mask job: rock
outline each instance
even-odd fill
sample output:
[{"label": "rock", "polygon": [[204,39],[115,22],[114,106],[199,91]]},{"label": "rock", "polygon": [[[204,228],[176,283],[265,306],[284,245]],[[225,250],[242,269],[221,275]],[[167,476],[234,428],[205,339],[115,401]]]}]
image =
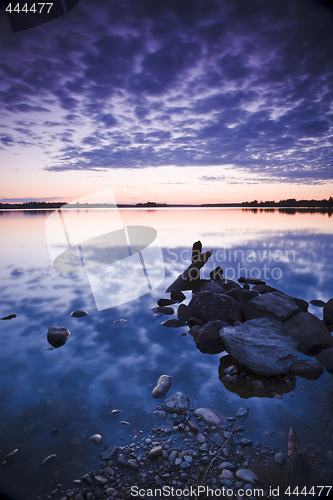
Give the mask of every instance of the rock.
[{"label": "rock", "polygon": [[194,296],[188,305],[193,309],[193,315],[207,323],[211,321],[222,320],[232,325],[236,320],[242,321],[241,309],[238,303],[231,297],[225,295],[212,293],[213,292],[205,291]]},{"label": "rock", "polygon": [[178,301],[170,299],[169,299],[162,298],[157,301],[158,306],[167,306],[172,305],[178,302]]},{"label": "rock", "polygon": [[114,324],[123,323],[128,321],[125,319],[118,319],[114,321]]},{"label": "rock", "polygon": [[219,479],[227,479],[232,480],[234,479],[234,475],[231,471],[227,469],[223,469],[221,475],[219,475]]},{"label": "rock", "polygon": [[125,421],[120,421],[120,424],[123,425],[129,425],[129,422]]},{"label": "rock", "polygon": [[200,326],[200,327],[205,325],[205,322],[199,319],[192,316],[188,319],[187,323],[189,326],[191,328],[195,326]]},{"label": "rock", "polygon": [[47,457],[42,461],[41,465],[46,465],[54,461],[57,457],[57,455],[55,454],[53,454]]},{"label": "rock", "polygon": [[248,446],[252,444],[252,440],[251,440],[247,438],[242,438],[240,442],[242,447]]},{"label": "rock", "polygon": [[10,320],[15,318],[18,316],[15,314],[10,314],[10,315],[0,318],[2,320]]},{"label": "rock", "polygon": [[290,297],[295,303],[298,307],[299,308],[299,312],[306,312],[308,309],[309,303],[306,301],[305,300],[293,297]]},{"label": "rock", "polygon": [[267,318],[277,320],[281,322],[285,321],[299,312],[298,307],[291,298],[279,296],[274,293],[266,293],[246,302],[242,309],[245,320],[251,320],[257,318]]},{"label": "rock", "polygon": [[236,280],[240,283],[244,283],[256,285],[266,285],[266,282],[262,280],[254,278],[241,277]]},{"label": "rock", "polygon": [[196,435],[196,439],[199,444],[207,443],[206,442],[206,438],[203,434],[199,433],[197,434]]},{"label": "rock", "polygon": [[179,414],[186,413],[189,408],[190,408],[191,400],[185,394],[181,392],[178,392],[166,400],[164,402],[162,405],[163,409],[168,413],[174,413]]},{"label": "rock", "polygon": [[174,462],[175,467],[176,466],[179,466],[182,462],[182,458],[176,458]]},{"label": "rock", "polygon": [[[220,336],[221,327],[228,326],[228,322],[218,320],[208,322],[203,328],[195,330],[193,333],[193,339],[195,342],[198,349],[203,353],[215,354],[223,352],[225,350],[225,346]],[[189,332],[192,334],[192,331]]]},{"label": "rock", "polygon": [[192,315],[192,309],[184,304],[180,304],[178,308],[177,314],[178,318],[180,321],[184,321],[186,322]]},{"label": "rock", "polygon": [[133,459],[129,459],[127,463],[129,469],[132,470],[137,471],[139,467],[137,460]]},{"label": "rock", "polygon": [[250,285],[248,283],[244,283],[243,285],[243,289],[246,290],[250,290]]},{"label": "rock", "polygon": [[285,461],[285,457],[284,453],[280,452],[276,452],[274,456],[274,463],[279,466],[283,466],[283,465]]},{"label": "rock", "polygon": [[316,379],[320,377],[324,371],[324,370],[321,366],[316,360],[312,359],[298,360],[290,366],[290,373],[308,379]]},{"label": "rock", "polygon": [[154,411],[154,415],[160,420],[162,420],[166,419],[167,415],[165,411],[156,410],[158,411]]},{"label": "rock", "polygon": [[162,453],[163,449],[162,446],[156,446],[149,451],[148,455],[148,459],[155,459],[159,457]]},{"label": "rock", "polygon": [[322,308],[324,307],[326,303],[325,302],[321,300],[314,299],[310,301],[310,305],[311,304],[316,307]]},{"label": "rock", "polygon": [[323,368],[324,367],[329,373],[333,374],[333,347],[328,348],[330,349],[326,349],[320,352],[316,357],[317,360]]},{"label": "rock", "polygon": [[222,294],[226,292],[224,290],[218,283],[214,282],[205,282],[207,283],[203,283],[200,288],[200,293],[202,293],[204,291],[209,291],[213,293]]},{"label": "rock", "polygon": [[333,340],[332,336],[328,331],[322,321],[312,314],[308,312],[304,312],[297,314],[285,322],[285,326],[289,329],[293,337],[299,344],[299,351],[310,356],[314,356],[323,350],[333,346]]},{"label": "rock", "polygon": [[154,307],[150,309],[155,313],[159,313],[167,315],[172,315],[174,314],[174,310],[172,307],[164,306],[157,306],[159,307]]},{"label": "rock", "polygon": [[176,328],[184,326],[186,326],[186,322],[180,321],[179,319],[173,318],[174,319],[169,319],[162,322],[161,325],[167,327]]},{"label": "rock", "polygon": [[251,290],[242,289],[241,291],[242,295],[243,301],[246,302],[253,299],[254,298],[259,296],[259,293],[255,291]]},{"label": "rock", "polygon": [[121,468],[126,468],[127,466],[127,462],[124,456],[122,455],[124,454],[120,454],[116,462],[118,466],[123,467]]},{"label": "rock", "polygon": [[241,289],[241,286],[236,282],[228,279],[224,279],[222,280],[218,280],[217,283],[218,284],[221,286],[224,291],[225,292],[235,288],[237,288]]},{"label": "rock", "polygon": [[111,414],[117,414],[121,413],[121,410],[115,409],[113,410],[112,410]]},{"label": "rock", "polygon": [[333,324],[333,298],[332,298],[324,305],[323,312],[323,319],[326,325],[328,325],[328,326]]},{"label": "rock", "polygon": [[92,435],[89,439],[89,440],[98,445],[100,445],[102,442],[102,436],[98,434],[96,434]]},{"label": "rock", "polygon": [[[232,357],[252,371],[260,375],[276,375],[287,373],[290,367],[296,360],[298,355],[297,350],[298,345],[292,337],[288,329],[276,320],[265,318],[260,318],[247,321],[240,326],[234,327],[223,327],[220,333],[222,340]],[[266,298],[269,294],[261,296]]]},{"label": "rock", "polygon": [[188,426],[190,430],[193,434],[197,434],[199,431],[199,429],[197,425],[193,422],[189,420],[187,423]]},{"label": "rock", "polygon": [[116,457],[118,453],[118,447],[114,446],[115,447],[105,447],[103,451],[101,452],[99,456],[104,460],[115,460]]},{"label": "rock", "polygon": [[220,463],[217,468],[224,470],[222,469],[235,470],[236,468],[236,466],[230,462],[226,461]]},{"label": "rock", "polygon": [[210,279],[213,281],[222,280],[223,278],[223,269],[219,266],[214,269],[214,270],[210,272]]},{"label": "rock", "polygon": [[50,327],[47,333],[47,339],[49,343],[50,344],[55,348],[61,347],[61,346],[65,344],[70,335],[70,333],[67,328],[59,327]]},{"label": "rock", "polygon": [[252,291],[255,291],[259,293],[259,294],[263,294],[272,292],[276,290],[276,289],[268,285],[264,285],[262,284],[260,285],[255,285],[252,289]]},{"label": "rock", "polygon": [[259,379],[255,379],[251,381],[251,386],[254,391],[257,392],[261,393],[265,391],[265,387],[262,381],[258,380]]},{"label": "rock", "polygon": [[186,298],[185,294],[184,294],[180,291],[172,291],[171,294],[171,299],[177,301],[175,302],[181,303]]},{"label": "rock", "polygon": [[250,408],[246,407],[241,407],[237,409],[236,417],[240,418],[243,421],[245,421],[248,415]]},{"label": "rock", "polygon": [[18,449],[14,449],[14,450],[5,456],[4,461],[2,465],[8,465],[8,464],[12,463],[15,458],[18,451]]},{"label": "rock", "polygon": [[54,428],[51,430],[51,434],[54,435],[61,431],[61,429],[59,428]]},{"label": "rock", "polygon": [[240,288],[235,288],[225,292],[225,295],[232,297],[241,307],[244,305],[244,300],[242,294],[242,289]]},{"label": "rock", "polygon": [[222,418],[217,415],[213,410],[206,408],[199,408],[194,412],[194,416],[199,420],[204,422],[209,425],[220,426],[223,422]]},{"label": "rock", "polygon": [[88,315],[89,313],[85,311],[77,310],[73,311],[70,315],[73,317],[83,317]]},{"label": "rock", "polygon": [[159,399],[164,398],[170,389],[172,385],[172,377],[167,375],[163,375],[159,378],[157,386],[153,389],[152,394],[153,398]]},{"label": "rock", "polygon": [[236,477],[241,480],[245,482],[248,482],[252,484],[258,482],[258,478],[251,470],[247,469],[239,469],[236,473]]}]

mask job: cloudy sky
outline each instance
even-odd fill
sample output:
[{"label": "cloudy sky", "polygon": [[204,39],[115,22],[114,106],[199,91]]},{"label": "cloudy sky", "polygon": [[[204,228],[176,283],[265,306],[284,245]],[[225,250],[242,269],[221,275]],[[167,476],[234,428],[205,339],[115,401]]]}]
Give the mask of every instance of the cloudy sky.
[{"label": "cloudy sky", "polygon": [[71,200],[102,189],[112,188],[119,203],[154,201],[173,203],[237,202],[251,199],[318,198],[333,196],[333,156],[332,151],[333,99],[333,10],[326,2],[316,0],[151,0],[81,0],[76,7],[58,19],[34,28],[13,34],[2,4],[0,14],[0,200]]}]

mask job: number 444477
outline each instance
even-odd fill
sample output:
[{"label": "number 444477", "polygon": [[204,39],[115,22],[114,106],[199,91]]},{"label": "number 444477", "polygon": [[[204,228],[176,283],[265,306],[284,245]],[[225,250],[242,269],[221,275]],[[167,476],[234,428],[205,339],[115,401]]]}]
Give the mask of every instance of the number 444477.
[{"label": "number 444477", "polygon": [[294,495],[298,496],[299,495],[311,495],[315,496],[319,495],[320,496],[323,492],[323,496],[328,496],[332,488],[332,486],[318,486],[314,487],[314,486],[307,490],[306,486],[301,489],[300,490],[297,486],[292,490],[290,486],[284,492],[286,496]]},{"label": "number 444477", "polygon": [[[27,13],[29,12],[38,13],[42,13],[43,10],[46,5],[44,12],[49,13],[53,5],[53,3],[33,3],[30,8],[28,8],[28,4],[26,2],[20,9],[20,5],[18,2],[13,9],[12,4],[11,3],[6,7],[6,11],[10,13],[14,13],[14,12],[18,13],[23,12]],[[37,9],[36,7],[37,4]]]}]

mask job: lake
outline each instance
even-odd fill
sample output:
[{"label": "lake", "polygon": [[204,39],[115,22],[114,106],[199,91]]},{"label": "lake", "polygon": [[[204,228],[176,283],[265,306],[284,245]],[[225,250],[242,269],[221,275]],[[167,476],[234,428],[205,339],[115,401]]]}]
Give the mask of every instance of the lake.
[{"label": "lake", "polygon": [[[233,417],[239,407],[248,406],[250,410],[245,426],[249,438],[286,452],[290,426],[297,431],[302,448],[309,452],[316,446],[325,484],[333,478],[332,449],[333,379],[326,371],[317,381],[298,378],[294,388],[280,399],[257,397],[244,398],[226,389],[219,377],[220,358],[226,353],[212,355],[199,352],[190,335],[183,335],[189,328],[166,328],[160,324],[167,316],[155,318],[151,310],[159,298],[169,296],[163,292],[190,263],[190,252],[193,242],[201,240],[204,250],[213,249],[213,255],[202,271],[203,278],[208,278],[209,272],[217,266],[222,266],[226,278],[237,279],[240,274],[263,279],[270,285],[293,297],[327,300],[333,296],[333,218],[323,213],[282,213],[277,210],[207,209],[121,209],[120,214],[124,226],[146,226],[156,229],[162,249],[165,268],[165,279],[150,292],[121,305],[98,310],[87,275],[59,272],[51,266],[44,224],[51,211],[0,211],[1,257],[1,290],[0,317],[17,313],[17,318],[1,322],[0,378],[1,423],[0,460],[15,448],[19,450],[13,463],[0,469],[0,490],[9,491],[13,498],[28,500],[51,491],[60,483],[65,491],[77,479],[90,470],[98,468],[100,448],[88,440],[92,434],[101,433],[105,445],[124,445],[132,442],[132,437],[142,431],[149,434],[153,426],[162,424],[153,413],[161,402],[152,398],[151,393],[161,374],[173,376],[173,385],[169,395],[181,390],[191,398],[192,408],[207,407]],[[49,350],[46,335],[50,326],[67,327],[71,334],[66,344],[59,349]],[[58,456],[50,467],[41,467],[41,462],[52,453]],[[82,318],[70,317],[72,310],[85,310],[90,314]],[[322,319],[322,309],[309,305],[309,311]],[[107,217],[107,211],[100,210],[100,218]],[[56,434],[50,434],[53,428],[62,429]],[[188,304],[192,292],[185,292]],[[122,411],[116,415],[111,413],[114,408]],[[129,422],[128,426],[120,425],[121,420]],[[131,282],[127,272],[126,283]],[[127,321],[114,323],[121,318]],[[133,274],[133,289],[136,284]]]}]

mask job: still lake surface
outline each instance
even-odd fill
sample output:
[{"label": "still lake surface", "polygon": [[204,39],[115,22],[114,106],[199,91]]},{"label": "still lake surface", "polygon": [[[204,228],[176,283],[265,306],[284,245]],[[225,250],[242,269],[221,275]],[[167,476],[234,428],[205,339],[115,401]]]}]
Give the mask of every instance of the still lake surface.
[{"label": "still lake surface", "polygon": [[[236,209],[124,209],[120,211],[124,225],[150,226],[157,230],[165,262],[165,278],[159,287],[137,299],[120,306],[98,311],[86,274],[62,274],[52,268],[45,235],[45,223],[50,211],[0,211],[0,266],[1,284],[0,317],[15,313],[18,317],[9,321],[0,321],[0,460],[15,448],[19,450],[13,463],[0,469],[0,491],[9,490],[12,497],[26,500],[51,491],[60,483],[65,491],[73,481],[92,469],[98,469],[99,453],[104,445],[123,445],[131,443],[140,430],[148,434],[154,426],[164,424],[153,415],[160,401],[152,399],[151,392],[161,374],[173,376],[173,385],[169,395],[179,391],[186,393],[192,400],[192,408],[209,407],[226,416],[234,416],[239,406],[251,407],[245,424],[247,437],[286,452],[289,428],[293,427],[299,436],[302,448],[309,452],[316,445],[326,484],[332,484],[333,472],[332,452],[333,378],[326,372],[317,380],[297,379],[295,388],[280,399],[255,397],[245,398],[227,390],[219,378],[218,369],[222,354],[208,355],[197,350],[191,336],[181,336],[188,328],[164,328],[160,323],[169,317],[155,318],[151,310],[169,285],[190,263],[190,250],[194,241],[200,239],[204,250],[215,250],[203,277],[208,278],[208,272],[219,265],[224,269],[224,276],[233,280],[247,272],[288,294],[307,300],[320,299],[326,301],[333,296],[333,218],[321,213],[281,213],[277,210],[259,211]],[[46,336],[49,326],[61,326],[69,329],[71,334],[66,346],[49,351]],[[96,432],[103,436],[103,444],[99,448],[88,440]],[[77,309],[87,310],[90,315],[74,319],[69,313]],[[41,462],[52,453],[58,457],[50,466],[41,467]],[[309,311],[322,318],[322,310],[310,305]],[[121,414],[111,415],[112,409],[121,409]],[[56,435],[51,434],[52,428],[62,429]],[[129,426],[120,425],[121,420],[129,421]],[[192,292],[186,292],[188,304]],[[127,322],[113,323],[124,318]]]}]

